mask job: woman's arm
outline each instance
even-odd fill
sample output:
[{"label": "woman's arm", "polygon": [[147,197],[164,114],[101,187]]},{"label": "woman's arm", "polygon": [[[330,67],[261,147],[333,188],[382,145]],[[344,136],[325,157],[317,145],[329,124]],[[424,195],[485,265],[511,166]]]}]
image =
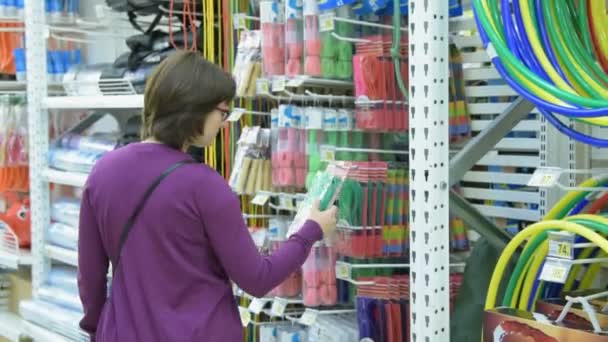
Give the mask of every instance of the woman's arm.
[{"label": "woman's arm", "polygon": [[86,187],[83,194],[81,205],[79,229],[78,252],[78,284],[80,296],[84,310],[84,316],[80,323],[80,327],[85,331],[91,335],[91,341],[95,341],[95,334],[97,329],[97,325],[106,299],[107,291],[107,275],[109,262],[102,241],[99,229],[89,197],[89,188]]},{"label": "woman's arm", "polygon": [[319,224],[311,220],[306,221],[298,233],[294,235],[270,256],[262,256],[258,251],[243,219],[238,199],[225,182],[218,176],[211,186],[204,189],[200,194],[198,200],[199,209],[202,215],[205,231],[220,262],[232,281],[249,294],[259,297],[263,296],[283,281],[303,264],[307,257],[313,244],[322,238],[323,234]]}]

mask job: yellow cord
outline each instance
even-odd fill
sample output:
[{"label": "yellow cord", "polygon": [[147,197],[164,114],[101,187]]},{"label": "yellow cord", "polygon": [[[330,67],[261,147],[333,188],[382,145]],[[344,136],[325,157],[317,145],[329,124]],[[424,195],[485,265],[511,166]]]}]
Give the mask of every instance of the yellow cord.
[{"label": "yellow cord", "polygon": [[[486,309],[494,308],[496,304],[496,300],[500,283],[507,265],[516,250],[523,242],[536,235],[548,230],[558,229],[574,233],[579,235],[594,243],[604,251],[608,253],[608,241],[603,237],[594,231],[583,226],[572,222],[555,220],[543,221],[530,225],[514,237],[506,246],[498,261],[491,279],[485,306]],[[588,219],[589,215],[579,215],[568,218],[571,219]]]}]

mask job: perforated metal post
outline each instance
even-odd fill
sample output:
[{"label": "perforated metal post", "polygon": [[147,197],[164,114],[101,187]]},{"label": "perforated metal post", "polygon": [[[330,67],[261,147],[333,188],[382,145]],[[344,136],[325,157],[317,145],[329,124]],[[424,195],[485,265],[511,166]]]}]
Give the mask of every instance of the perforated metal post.
[{"label": "perforated metal post", "polygon": [[449,61],[448,38],[448,1],[410,0],[409,5],[409,62],[410,66],[409,81],[410,96],[409,100],[410,148],[409,160],[410,164],[410,262],[412,266],[410,272],[411,306],[411,342],[449,342],[449,207],[449,143],[448,136],[449,118],[448,107]]},{"label": "perforated metal post", "polygon": [[45,229],[49,223],[49,185],[43,178],[42,172],[47,166],[47,154],[49,142],[48,137],[48,114],[43,102],[47,95],[46,43],[45,30],[45,13],[44,2],[39,0],[27,0],[25,4],[25,26],[27,81],[28,121],[30,180],[30,188],[32,228],[32,247],[33,261],[32,266],[33,288],[33,295],[36,296],[41,285],[48,265],[44,255]]}]

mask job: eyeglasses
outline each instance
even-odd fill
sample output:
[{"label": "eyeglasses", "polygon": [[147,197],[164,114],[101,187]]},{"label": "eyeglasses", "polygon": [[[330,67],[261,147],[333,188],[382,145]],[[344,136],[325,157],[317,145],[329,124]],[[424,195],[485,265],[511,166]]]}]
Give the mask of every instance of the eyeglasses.
[{"label": "eyeglasses", "polygon": [[216,107],[217,110],[221,112],[222,116],[222,121],[228,120],[227,119],[230,114],[230,110],[225,108],[220,107]]}]

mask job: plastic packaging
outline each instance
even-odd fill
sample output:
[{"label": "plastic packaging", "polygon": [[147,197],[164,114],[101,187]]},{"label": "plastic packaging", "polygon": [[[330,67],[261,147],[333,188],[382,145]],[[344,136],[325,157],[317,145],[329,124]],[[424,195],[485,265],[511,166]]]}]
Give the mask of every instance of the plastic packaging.
[{"label": "plastic packaging", "polygon": [[74,227],[78,227],[79,223],[80,203],[79,199],[69,198],[63,198],[53,201],[51,208],[51,219],[56,222],[62,223]]},{"label": "plastic packaging", "polygon": [[78,230],[76,227],[68,225],[61,223],[56,222],[49,225],[47,237],[49,242],[53,245],[75,251],[77,250],[78,236]]},{"label": "plastic packaging", "polygon": [[279,187],[291,187],[304,188],[307,174],[306,145],[307,135],[306,131],[301,125],[303,120],[304,110],[300,107],[289,105],[280,105],[278,113],[278,125],[276,134],[273,138],[273,143],[276,139],[275,147],[272,151],[273,169],[273,185]]},{"label": "plastic packaging", "polygon": [[90,173],[94,165],[101,157],[103,153],[97,152],[89,152],[80,150],[76,150],[60,148],[54,148],[49,151],[49,166],[56,169],[65,171],[85,173]]},{"label": "plastic packaging", "polygon": [[[273,289],[270,293],[271,296],[284,297],[295,297],[300,295],[302,290],[302,270],[298,270],[287,277],[283,282]],[[276,240],[270,242],[270,253],[278,249],[285,242]]]},{"label": "plastic packaging", "polygon": [[304,73],[309,76],[320,77],[322,74],[321,59],[321,38],[319,30],[319,8],[316,0],[304,0],[303,6],[304,24],[304,44],[305,52]]},{"label": "plastic packaging", "polygon": [[271,0],[269,1],[260,1],[260,8],[261,29],[262,37],[262,53],[263,73],[267,76],[285,75],[285,41],[284,28],[283,7],[279,6],[279,1]]},{"label": "plastic packaging", "polygon": [[75,293],[71,292],[59,287],[51,286],[47,284],[42,286],[38,291],[38,295],[40,299],[77,312],[83,312],[83,307],[77,292]]},{"label": "plastic packaging", "polygon": [[76,268],[67,266],[53,266],[50,271],[48,277],[47,281],[50,286],[61,289],[73,294],[78,294],[77,273]]},{"label": "plastic packaging", "polygon": [[329,306],[337,304],[337,292],[335,271],[336,255],[335,250],[331,247],[322,245],[318,245],[313,247],[311,252],[302,266],[302,273],[303,283],[302,287],[303,301],[305,306],[310,306],[314,307],[321,306]]},{"label": "plastic packaging", "polygon": [[91,136],[85,136],[74,134],[67,134],[61,139],[60,146],[67,149],[81,150],[82,151],[103,153],[111,151],[116,148],[118,141],[115,136],[106,134],[99,134]]},{"label": "plastic packaging", "polygon": [[285,0],[285,15],[286,19],[285,28],[285,42],[287,50],[286,57],[286,75],[291,76],[300,75],[304,73],[303,64],[304,50],[303,27],[303,14],[302,9],[303,5],[302,0]]}]

